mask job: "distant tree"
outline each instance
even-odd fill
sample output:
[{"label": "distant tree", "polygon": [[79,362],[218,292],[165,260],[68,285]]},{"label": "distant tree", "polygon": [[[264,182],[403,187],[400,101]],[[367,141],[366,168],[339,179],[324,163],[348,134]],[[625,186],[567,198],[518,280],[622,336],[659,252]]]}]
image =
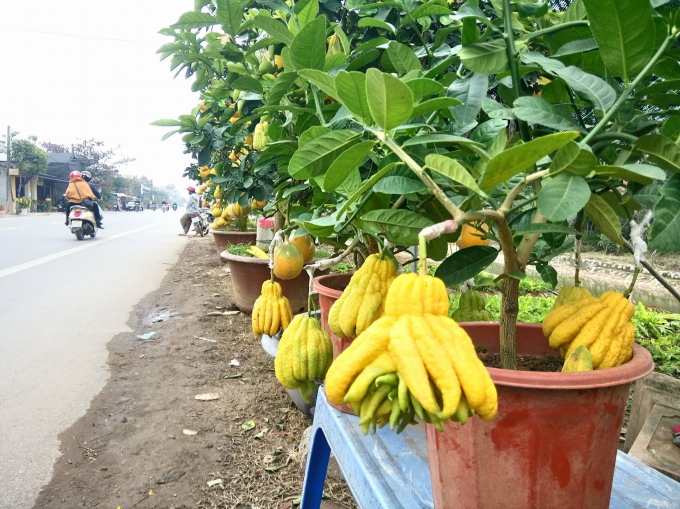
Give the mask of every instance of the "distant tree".
[{"label": "distant tree", "polygon": [[29,140],[14,140],[11,144],[11,162],[23,173],[35,176],[47,170],[47,152],[41,149]]}]

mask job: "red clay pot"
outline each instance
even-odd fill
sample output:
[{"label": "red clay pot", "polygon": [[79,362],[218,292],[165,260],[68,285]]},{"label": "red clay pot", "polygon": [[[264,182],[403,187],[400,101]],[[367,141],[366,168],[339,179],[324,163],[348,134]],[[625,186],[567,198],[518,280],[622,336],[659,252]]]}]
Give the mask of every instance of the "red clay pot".
[{"label": "red clay pot", "polygon": [[[621,426],[631,383],[649,374],[655,368],[651,356],[647,350],[635,344],[631,361],[619,367],[583,373],[555,373],[516,371],[488,368],[498,391],[499,411],[490,423],[475,417],[462,426],[458,423],[448,423],[443,432],[437,432],[431,425],[427,425],[427,440],[435,509],[608,509]],[[517,324],[517,352],[522,355],[558,355],[544,339],[540,325]],[[485,347],[491,353],[499,352],[499,323],[470,322],[459,324],[467,331],[475,345]]]},{"label": "red clay pot", "polygon": [[[231,245],[246,244],[255,245],[256,241],[256,232],[247,231],[245,232],[222,230],[211,230],[217,251],[218,256]],[[220,257],[222,262],[227,263],[224,259]]]},{"label": "red clay pot", "polygon": [[[322,327],[329,335],[333,345],[333,359],[336,359],[352,342],[355,338],[341,338],[333,334],[328,324],[328,315],[333,304],[338,300],[349,283],[353,273],[346,274],[332,274],[319,276],[314,278],[313,288],[319,295],[321,314],[321,321]],[[342,412],[349,414],[354,414],[354,411],[347,405],[339,406],[329,402],[330,405]]]},{"label": "red clay pot", "polygon": [[[247,257],[234,255],[225,250],[220,255],[229,265],[234,291],[234,301],[242,312],[251,313],[256,299],[260,296],[262,284],[270,278],[269,259]],[[281,285],[283,295],[289,299],[294,314],[306,311],[308,302],[309,280],[307,272],[303,270],[297,277],[289,280],[283,280],[276,277],[273,279]],[[328,269],[320,273],[328,273]]]}]

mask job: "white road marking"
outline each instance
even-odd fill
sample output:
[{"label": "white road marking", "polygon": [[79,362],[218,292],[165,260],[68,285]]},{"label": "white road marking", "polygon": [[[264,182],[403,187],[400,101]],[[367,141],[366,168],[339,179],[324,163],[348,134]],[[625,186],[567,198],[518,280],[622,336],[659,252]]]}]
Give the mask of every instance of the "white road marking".
[{"label": "white road marking", "polygon": [[93,247],[98,246],[116,239],[122,237],[141,231],[165,222],[166,221],[160,221],[147,225],[102,239],[94,242],[90,241],[87,244],[46,256],[29,262],[5,269],[0,271],[0,278],[37,266],[62,257]]},{"label": "white road marking", "polygon": [[14,230],[19,229],[24,229],[28,227],[12,227],[10,228],[0,228],[0,231]]}]

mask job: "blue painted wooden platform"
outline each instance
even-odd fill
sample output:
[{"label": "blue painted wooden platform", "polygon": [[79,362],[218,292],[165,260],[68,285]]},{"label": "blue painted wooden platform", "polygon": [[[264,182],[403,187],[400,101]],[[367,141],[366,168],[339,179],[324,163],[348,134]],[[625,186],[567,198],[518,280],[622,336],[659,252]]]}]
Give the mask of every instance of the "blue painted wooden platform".
[{"label": "blue painted wooden platform", "polygon": [[[357,417],[338,412],[329,405],[322,387],[317,397],[315,414],[302,498],[301,509],[319,509],[331,449],[359,506],[363,509],[433,509],[433,503],[425,431],[424,426],[409,426],[399,436],[387,427],[372,435],[363,436]],[[656,471],[637,460],[619,451],[617,458],[610,509],[680,509],[680,484]]]}]

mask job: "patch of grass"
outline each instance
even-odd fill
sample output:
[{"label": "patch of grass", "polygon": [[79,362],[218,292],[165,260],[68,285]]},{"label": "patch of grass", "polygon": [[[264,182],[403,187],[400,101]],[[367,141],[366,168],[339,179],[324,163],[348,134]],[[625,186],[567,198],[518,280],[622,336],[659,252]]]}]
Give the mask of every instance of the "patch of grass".
[{"label": "patch of grass", "polygon": [[240,243],[242,244],[233,245],[229,246],[228,250],[230,254],[238,256],[251,257],[255,257],[247,251],[251,246],[250,244]]},{"label": "patch of grass", "polygon": [[318,259],[327,258],[329,258],[332,254],[330,251],[324,248],[316,248],[314,257]]},{"label": "patch of grass", "polygon": [[337,274],[345,274],[354,270],[354,265],[351,263],[341,262],[330,272]]}]

